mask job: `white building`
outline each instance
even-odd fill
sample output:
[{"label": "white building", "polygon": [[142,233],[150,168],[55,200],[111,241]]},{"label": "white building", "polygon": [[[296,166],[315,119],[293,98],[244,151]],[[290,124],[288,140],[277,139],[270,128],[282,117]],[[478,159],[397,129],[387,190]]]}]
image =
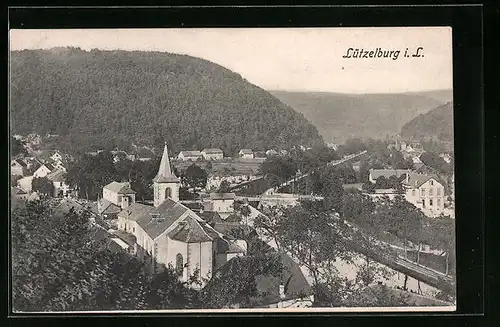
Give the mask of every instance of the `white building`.
[{"label": "white building", "polygon": [[49,173],[46,177],[53,183],[54,187],[54,192],[53,196],[56,197],[66,197],[70,195],[71,189],[69,185],[64,181],[66,181],[65,176],[65,171],[57,169],[56,169]]},{"label": "white building", "polygon": [[222,219],[226,218],[234,212],[234,202],[236,197],[235,193],[210,193],[210,202],[205,204],[205,210],[209,211],[213,211],[218,213]]},{"label": "white building", "polygon": [[206,149],[201,150],[201,154],[205,160],[220,160],[224,158],[224,155],[222,150],[217,148],[210,148]]},{"label": "white building", "polygon": [[191,160],[192,161],[196,161],[202,158],[203,158],[202,153],[199,151],[181,151],[178,156],[177,159],[185,161]]},{"label": "white building", "polygon": [[36,178],[40,178],[45,177],[55,169],[56,168],[52,165],[47,163],[48,164],[43,164],[33,173],[33,177]]},{"label": "white building", "polygon": [[250,149],[241,149],[239,152],[239,157],[243,158],[244,159],[252,159],[254,158],[254,154],[252,150]]},{"label": "white building", "polygon": [[405,197],[407,201],[413,204],[428,216],[431,217],[436,217],[440,215],[444,212],[445,194],[445,187],[437,179],[431,176],[420,174],[412,174],[407,178],[403,184],[405,188]]}]

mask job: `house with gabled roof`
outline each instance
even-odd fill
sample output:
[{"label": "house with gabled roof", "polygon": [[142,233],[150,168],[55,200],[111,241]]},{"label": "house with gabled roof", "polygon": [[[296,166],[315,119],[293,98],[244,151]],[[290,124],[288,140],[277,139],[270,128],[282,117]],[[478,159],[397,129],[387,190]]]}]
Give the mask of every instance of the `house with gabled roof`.
[{"label": "house with gabled roof", "polygon": [[199,151],[181,151],[178,156],[177,159],[185,161],[191,160],[192,161],[196,161],[202,158],[203,158],[202,153]]},{"label": "house with gabled roof", "polygon": [[[166,143],[157,176],[153,179],[154,195],[154,206],[132,202],[118,213],[118,229],[135,237],[134,253],[149,264],[153,273],[161,271],[170,264],[174,266],[181,280],[186,281],[196,272],[200,279],[205,278],[210,279],[213,271],[225,263],[227,256],[217,256],[223,251],[245,255],[245,249],[216,230],[195,212],[179,202],[179,187],[180,181],[171,169]],[[113,190],[118,196],[123,190],[123,183],[115,183],[106,187]],[[125,186],[125,193],[129,194],[129,186]],[[222,247],[221,242],[228,243]]]},{"label": "house with gabled roof", "polygon": [[12,161],[11,159],[11,164],[10,169],[11,175],[24,176],[27,170],[27,164],[24,160],[20,159],[13,159]]},{"label": "house with gabled roof", "polygon": [[42,164],[33,174],[33,177],[36,178],[40,178],[45,177],[55,169],[55,168],[53,165],[49,163],[44,163],[46,164]]},{"label": "house with gabled roof", "polygon": [[250,149],[241,149],[239,152],[239,157],[243,158],[244,159],[253,159],[254,157],[254,152]]},{"label": "house with gabled roof", "polygon": [[433,217],[441,215],[444,211],[445,193],[444,183],[443,183],[435,176],[415,173],[408,176],[403,183],[403,187],[405,188],[405,197],[407,201],[413,204],[428,216]]},{"label": "house with gabled roof", "polygon": [[49,173],[46,177],[53,183],[54,187],[54,197],[65,197],[70,194],[71,190],[70,186],[66,183],[66,174],[64,170],[58,169],[54,169],[53,171]]},{"label": "house with gabled roof", "polygon": [[224,158],[224,155],[222,150],[218,148],[205,148],[207,149],[203,149],[201,152],[202,155],[205,160],[220,160]]}]

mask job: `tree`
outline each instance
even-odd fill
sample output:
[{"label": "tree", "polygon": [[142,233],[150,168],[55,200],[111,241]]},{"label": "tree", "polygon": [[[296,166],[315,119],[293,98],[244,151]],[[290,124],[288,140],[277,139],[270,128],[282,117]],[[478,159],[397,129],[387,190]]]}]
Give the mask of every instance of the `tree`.
[{"label": "tree", "polygon": [[341,179],[339,176],[338,172],[335,168],[327,165],[321,174],[322,184],[322,189],[321,193],[324,197],[324,205],[326,209],[334,210],[339,213],[342,211],[343,205],[343,192],[344,192]]},{"label": "tree", "polygon": [[32,181],[32,190],[37,192],[51,196],[55,196],[54,195],[55,188],[52,181],[51,181],[46,177],[43,177],[39,178],[34,178]]},{"label": "tree", "polygon": [[207,180],[208,176],[207,172],[195,164],[193,163],[185,170],[183,174],[181,179],[182,179],[184,185],[187,185],[195,189],[200,189],[205,187],[206,185]]},{"label": "tree", "polygon": [[260,172],[264,177],[269,182],[271,186],[275,187],[286,181],[296,174],[296,166],[291,161],[289,157],[274,156],[269,158],[268,158],[261,164],[260,168]]},{"label": "tree", "polygon": [[231,192],[231,185],[228,180],[223,180],[220,185],[218,191],[220,193],[227,193]]},{"label": "tree", "polygon": [[11,156],[14,157],[21,155],[26,155],[27,153],[24,142],[13,137],[11,137]]},{"label": "tree", "polygon": [[113,242],[107,238],[107,232],[92,225],[89,220],[90,216],[85,212],[79,213],[73,208],[65,211],[48,200],[29,201],[25,206],[12,210],[12,279],[13,307],[15,311],[118,310],[181,308],[193,304],[193,294],[183,288],[183,284],[176,279],[169,278],[169,272],[161,274],[151,281],[146,273],[146,266],[122,250],[111,252],[109,249]]},{"label": "tree", "polygon": [[259,297],[267,295],[258,289],[256,277],[263,276],[280,277],[284,268],[278,253],[262,253],[234,258],[216,272],[208,284],[203,290],[201,296],[201,302],[204,308],[241,308],[254,307]]},{"label": "tree", "polygon": [[270,240],[274,241],[277,247],[278,251],[280,251],[281,247],[280,237],[284,231],[282,229],[284,225],[284,212],[280,208],[276,206],[267,207],[262,210],[262,214],[258,215],[255,219],[253,224],[254,228],[260,230],[263,237]]}]

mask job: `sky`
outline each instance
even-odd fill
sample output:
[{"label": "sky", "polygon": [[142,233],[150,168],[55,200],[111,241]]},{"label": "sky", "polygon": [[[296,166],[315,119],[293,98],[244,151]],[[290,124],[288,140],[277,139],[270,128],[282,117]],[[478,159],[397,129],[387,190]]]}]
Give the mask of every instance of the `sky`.
[{"label": "sky", "polygon": [[[169,52],[189,55],[202,58],[218,64],[238,73],[250,82],[266,90],[310,91],[345,93],[395,93],[445,89],[452,89],[452,33],[450,27],[410,27],[342,28],[222,28],[142,29],[109,29],[93,30],[89,29],[39,30],[10,30],[10,50],[35,49],[45,49],[62,46],[72,46],[87,50],[95,48],[105,50],[119,49]],[[401,50],[397,60],[389,58],[343,58],[349,48],[369,50]],[[405,49],[412,55],[418,47],[422,47],[424,56],[416,58],[403,56]]]}]

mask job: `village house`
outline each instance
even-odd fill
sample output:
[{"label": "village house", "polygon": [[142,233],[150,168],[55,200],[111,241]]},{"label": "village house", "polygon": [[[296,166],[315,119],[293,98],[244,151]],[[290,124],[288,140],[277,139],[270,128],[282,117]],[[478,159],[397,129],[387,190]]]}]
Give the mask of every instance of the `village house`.
[{"label": "village house", "polygon": [[203,149],[201,152],[202,155],[205,160],[220,160],[224,158],[223,152],[221,149],[215,148],[210,148],[206,149]]},{"label": "village house", "polygon": [[445,189],[442,183],[441,183],[434,177],[422,174],[410,174],[403,183],[405,190],[405,197],[407,201],[413,204],[428,216],[431,217],[437,217],[443,213],[445,200]]},{"label": "village house", "polygon": [[[213,271],[226,262],[218,259],[218,254],[225,250],[221,243],[231,244],[231,251],[239,247],[210,226],[196,213],[179,202],[179,194],[180,180],[172,173],[166,143],[157,175],[153,180],[154,194],[154,206],[133,202],[118,213],[118,230],[128,234],[128,244],[133,243],[133,247],[130,252],[149,263],[153,273],[162,271],[167,265],[172,264],[175,268],[181,281],[187,281],[190,276],[197,272],[199,278],[210,278]],[[113,188],[115,203],[119,202],[117,189]],[[243,255],[246,250],[239,248],[237,252]],[[206,283],[202,280],[201,288]]]},{"label": "village house", "polygon": [[45,177],[55,169],[55,168],[52,164],[46,163],[47,164],[43,164],[33,173],[33,177],[36,178],[40,178]]},{"label": "village house", "polygon": [[411,170],[403,169],[370,169],[369,174],[369,180],[371,183],[375,183],[378,178],[382,176],[388,179],[392,176],[394,176],[400,179],[403,175],[407,175],[411,173]]},{"label": "village house", "polygon": [[112,182],[103,187],[103,197],[97,201],[97,206],[98,214],[102,217],[106,219],[112,220],[117,218],[118,213],[125,209],[132,204],[135,203],[135,198],[136,192],[130,188],[130,183],[126,182]]},{"label": "village house", "polygon": [[10,167],[11,175],[16,176],[23,176],[26,174],[27,170],[27,164],[24,160],[20,159],[13,159],[15,160],[11,160],[11,165]]},{"label": "village house", "polygon": [[199,151],[181,151],[176,159],[186,161],[192,160],[190,161],[196,161],[202,158],[203,158],[202,153]]},{"label": "village house", "polygon": [[70,195],[71,189],[69,185],[65,183],[65,171],[58,169],[56,169],[45,176],[53,183],[54,187],[54,192],[53,196],[56,197],[66,197]]},{"label": "village house", "polygon": [[241,149],[239,152],[239,157],[245,159],[252,159],[254,158],[254,154],[252,150],[250,149]]},{"label": "village house", "polygon": [[222,219],[224,219],[234,212],[234,202],[236,197],[235,193],[210,193],[210,200],[204,204],[204,209],[208,211],[213,211],[218,213]]}]

